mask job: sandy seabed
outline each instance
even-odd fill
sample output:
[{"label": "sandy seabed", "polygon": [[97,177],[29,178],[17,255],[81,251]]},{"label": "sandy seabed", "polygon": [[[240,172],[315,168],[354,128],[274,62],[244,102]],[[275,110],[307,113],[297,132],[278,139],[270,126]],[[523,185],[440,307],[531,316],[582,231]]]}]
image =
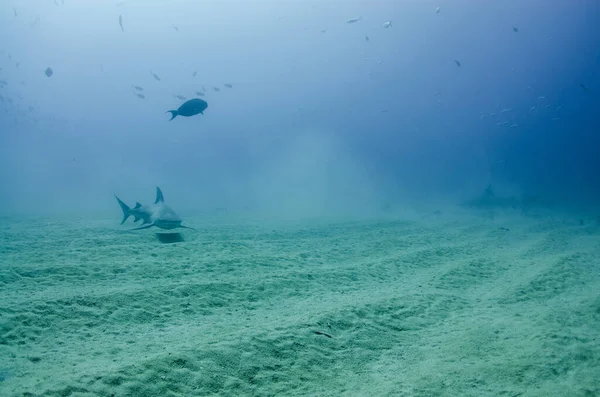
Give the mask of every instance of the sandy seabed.
[{"label": "sandy seabed", "polygon": [[556,214],[536,215],[447,214],[354,221],[282,223],[193,218],[185,222],[200,229],[183,231],[185,242],[161,245],[152,230],[132,232],[120,229],[118,219],[99,221],[16,220],[4,217],[0,225],[0,396],[466,396],[600,396],[600,224]]}]

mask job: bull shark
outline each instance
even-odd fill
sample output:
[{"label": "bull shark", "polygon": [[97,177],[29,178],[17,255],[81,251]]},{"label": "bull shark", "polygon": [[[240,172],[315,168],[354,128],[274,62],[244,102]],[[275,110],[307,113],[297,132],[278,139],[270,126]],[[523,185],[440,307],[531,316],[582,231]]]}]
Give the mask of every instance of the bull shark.
[{"label": "bull shark", "polygon": [[123,217],[121,224],[122,226],[130,216],[134,216],[134,222],[143,221],[141,226],[130,230],[137,230],[146,229],[155,226],[159,228],[169,230],[177,228],[182,228],[196,230],[193,228],[182,225],[182,219],[172,208],[165,204],[163,195],[161,189],[157,186],[156,193],[156,199],[153,205],[143,205],[137,202],[133,208],[130,207],[117,197],[116,194],[114,195],[120,206],[123,212]]}]

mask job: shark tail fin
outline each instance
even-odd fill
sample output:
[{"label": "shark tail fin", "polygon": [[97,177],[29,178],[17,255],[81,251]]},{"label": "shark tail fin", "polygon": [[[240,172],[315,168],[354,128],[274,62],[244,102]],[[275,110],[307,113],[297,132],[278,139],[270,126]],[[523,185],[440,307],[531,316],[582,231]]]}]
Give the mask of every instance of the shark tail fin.
[{"label": "shark tail fin", "polygon": [[123,212],[123,218],[121,222],[121,226],[131,215],[131,208],[128,206],[121,200],[115,195],[115,197],[119,204]]},{"label": "shark tail fin", "polygon": [[171,119],[169,121],[174,119],[178,114],[177,110],[170,110],[165,113],[171,113]]}]

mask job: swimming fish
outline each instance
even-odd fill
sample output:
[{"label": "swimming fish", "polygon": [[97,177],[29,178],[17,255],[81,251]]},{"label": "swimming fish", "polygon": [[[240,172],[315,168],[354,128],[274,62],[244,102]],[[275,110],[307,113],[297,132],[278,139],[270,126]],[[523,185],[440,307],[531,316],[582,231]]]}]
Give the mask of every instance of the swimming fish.
[{"label": "swimming fish", "polygon": [[440,7],[438,6],[435,11],[438,15],[440,12]]},{"label": "swimming fish", "polygon": [[515,26],[513,25],[512,29],[515,33],[520,31],[519,30],[516,26]]},{"label": "swimming fish", "polygon": [[124,32],[124,29],[122,20],[122,16],[120,14],[119,16],[119,24],[122,31]]},{"label": "swimming fish", "polygon": [[365,40],[368,42],[370,40],[368,36],[365,36]]},{"label": "swimming fish", "polygon": [[192,73],[192,77],[196,77],[197,75],[197,71],[195,71]]},{"label": "swimming fish", "polygon": [[174,30],[179,31],[179,28],[177,26],[173,25],[172,26]]},{"label": "swimming fish", "polygon": [[226,83],[223,85],[227,88],[231,88],[234,86],[232,84]]},{"label": "swimming fish", "polygon": [[362,19],[362,15],[361,17],[349,18],[351,19],[346,20],[346,23],[351,24],[351,23],[355,23],[361,20]]},{"label": "swimming fish", "polygon": [[587,87],[582,83],[581,82],[580,86],[585,92],[589,92],[589,88]]},{"label": "swimming fish", "polygon": [[139,93],[137,93],[136,96],[141,99],[145,99],[145,96],[143,94]]},{"label": "swimming fish", "polygon": [[220,88],[216,87],[212,87],[213,90],[217,92],[220,92]]},{"label": "swimming fish", "polygon": [[174,97],[182,101],[185,101],[187,98],[185,96],[179,95],[175,95]]},{"label": "swimming fish", "polygon": [[143,91],[144,89],[143,87],[139,86],[135,85],[137,86],[133,86],[134,89],[138,91]]},{"label": "swimming fish", "polygon": [[189,100],[183,104],[176,110],[170,110],[166,112],[171,114],[172,116],[170,120],[172,120],[177,116],[190,117],[198,114],[202,114],[207,108],[207,102],[203,100],[198,98],[194,98]]},{"label": "swimming fish", "polygon": [[204,92],[196,91],[196,93],[195,91],[196,95],[201,96],[205,96]]},{"label": "swimming fish", "polygon": [[51,77],[53,74],[53,69],[50,67],[48,67],[45,71],[45,73],[47,77]]},{"label": "swimming fish", "polygon": [[156,79],[154,80],[161,81],[161,79],[158,75],[151,71],[151,75]]},{"label": "swimming fish", "polygon": [[388,22],[384,22],[382,26],[383,28],[387,28],[392,27],[392,21],[386,21]]},{"label": "swimming fish", "polygon": [[159,187],[156,188],[156,199],[154,204],[146,205],[136,202],[136,205],[132,208],[128,206],[115,195],[115,197],[119,204],[123,212],[123,216],[121,226],[129,217],[134,216],[134,222],[141,220],[143,221],[141,226],[131,230],[137,230],[146,229],[152,227],[156,227],[169,230],[179,228],[194,229],[182,225],[182,219],[172,208],[165,204],[163,194]]},{"label": "swimming fish", "polygon": [[454,60],[454,61],[458,67],[461,67],[461,63],[457,60]]}]

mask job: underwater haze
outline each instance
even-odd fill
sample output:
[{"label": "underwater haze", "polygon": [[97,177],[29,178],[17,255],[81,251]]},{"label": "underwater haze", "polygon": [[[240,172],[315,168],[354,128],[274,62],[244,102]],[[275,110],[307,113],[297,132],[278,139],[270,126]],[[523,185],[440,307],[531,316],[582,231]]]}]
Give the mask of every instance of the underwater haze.
[{"label": "underwater haze", "polygon": [[[597,2],[506,1],[502,3],[389,1],[316,2],[142,1],[32,1],[3,3],[0,16],[2,101],[0,111],[2,212],[84,213],[115,210],[111,192],[140,196],[158,184],[187,209],[245,208],[316,215],[333,211],[362,212],[425,200],[457,202],[474,196],[491,184],[511,195],[536,195],[553,204],[597,206],[600,190],[597,176],[600,169],[598,122],[599,14]],[[183,103],[175,95],[193,98],[204,88],[208,109],[203,116],[169,121],[165,112]],[[54,71],[50,78],[43,72],[48,66]],[[361,17],[355,24],[346,20]]]},{"label": "underwater haze", "polygon": [[436,0],[354,1],[62,0],[3,0],[0,4],[0,356],[0,396],[423,396],[600,396],[600,36],[600,3],[596,0]]}]

